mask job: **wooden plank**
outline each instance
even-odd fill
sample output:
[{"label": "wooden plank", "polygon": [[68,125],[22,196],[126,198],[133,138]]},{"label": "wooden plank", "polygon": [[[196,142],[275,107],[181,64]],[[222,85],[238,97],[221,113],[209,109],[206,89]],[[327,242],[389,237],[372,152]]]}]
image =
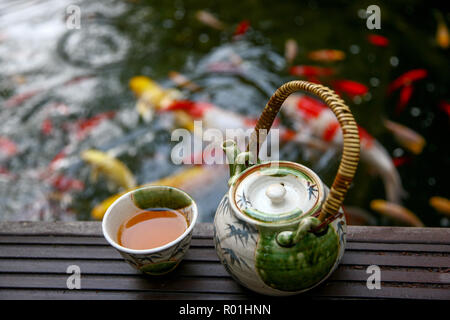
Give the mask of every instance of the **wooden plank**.
[{"label": "wooden plank", "polygon": [[[29,236],[0,235],[0,244],[45,244],[54,245],[58,244],[67,245],[100,245],[109,246],[108,242],[102,237],[80,236],[41,236],[27,235]],[[450,245],[436,244],[416,244],[412,243],[406,244],[398,243],[394,244],[390,243],[382,243],[352,242],[348,241],[346,248],[348,250],[379,251],[395,251],[418,252],[423,252],[450,253]],[[191,247],[214,248],[213,240],[209,238],[192,238]]]},{"label": "wooden plank", "polygon": [[[93,245],[89,246],[50,245],[10,245],[2,244],[0,247],[0,257],[7,258],[55,258],[71,260],[76,259],[88,259],[123,260],[119,253],[113,248],[106,246],[97,246]],[[406,254],[402,252],[379,252],[375,253],[362,251],[358,251],[346,250],[341,264],[354,265],[370,265],[374,264],[382,266],[421,267],[450,267],[450,256],[446,254]],[[213,262],[218,261],[218,257],[213,249],[208,250],[193,247],[189,249],[184,259],[188,261],[209,261]]]},{"label": "wooden plank", "polygon": [[220,294],[208,292],[185,293],[175,292],[160,292],[118,291],[101,291],[79,290],[57,290],[35,289],[2,289],[0,292],[0,300],[4,299],[13,300],[35,299],[42,300],[59,300],[63,299],[68,300],[133,300],[141,299],[154,300],[239,300],[248,299],[249,295],[221,293]]},{"label": "wooden plank", "polygon": [[[243,293],[243,288],[230,278],[200,278],[178,277],[171,274],[164,277],[155,277],[149,278],[143,275],[129,276],[121,276],[81,275],[81,288],[85,290],[121,290],[125,291],[129,290],[134,291],[138,290],[145,291],[161,291],[200,292],[225,293]],[[68,275],[18,274],[2,274],[0,284],[0,288],[53,289],[67,289],[67,283]]]},{"label": "wooden plank", "polygon": [[[450,273],[443,271],[444,272],[439,272],[422,269],[394,268],[395,270],[381,268],[381,281],[386,282],[422,283],[427,284],[450,284]],[[366,271],[366,269],[357,269],[347,266],[340,265],[339,267],[332,275],[329,279],[331,280],[344,281],[367,281],[369,275]]]},{"label": "wooden plank", "polygon": [[[26,260],[0,259],[0,273],[11,273],[22,274],[26,273],[41,274],[66,274],[67,267],[71,265],[78,265],[83,275],[140,275],[142,274],[123,261],[102,261],[80,260],[68,261],[53,259],[38,260],[34,259]],[[439,272],[435,270],[403,268],[399,268],[391,269],[381,268],[381,273],[382,281],[391,282],[425,283],[436,284],[450,284],[450,273],[445,270]],[[183,261],[180,265],[173,273],[176,276],[203,277],[207,278],[222,277],[229,278],[230,276],[219,262],[213,263],[193,262]],[[332,280],[347,281],[366,281],[369,275],[365,272],[367,268],[341,265],[331,278]]]},{"label": "wooden plank", "polygon": [[425,228],[403,227],[397,227],[353,226],[349,226],[347,235],[349,241],[395,243],[408,243],[431,244],[450,244],[450,228]]},{"label": "wooden plank", "polygon": [[[157,278],[143,282],[141,277],[117,277],[87,276],[83,276],[81,282],[82,290],[111,291],[154,291],[162,294],[171,292],[190,293],[199,293],[206,292],[222,294],[244,294],[249,291],[230,279],[199,279],[179,278],[173,279]],[[369,290],[364,282],[353,282],[327,281],[318,288],[306,294],[308,296],[337,297],[378,298],[436,299],[450,299],[450,286],[415,286],[409,283],[405,284],[400,283],[390,284],[382,282],[380,290]],[[66,289],[67,276],[33,275],[9,275],[0,281],[0,288],[13,289],[21,288],[26,289],[39,289],[62,290]]]},{"label": "wooden plank", "polygon": [[450,300],[450,287],[415,287],[408,285],[404,286],[381,283],[381,289],[377,289],[369,290],[365,283],[349,282],[342,282],[328,281],[305,295],[311,296],[315,296],[343,298],[376,298],[413,299]]},{"label": "wooden plank", "polygon": [[[55,245],[59,244],[66,245],[89,245],[110,246],[108,242],[102,237],[80,236],[55,236],[51,235],[47,236],[36,236],[30,235],[26,236],[4,235],[0,235],[0,244],[28,244],[33,245],[37,244],[50,245]],[[213,248],[214,246],[213,240],[210,238],[193,238],[191,242],[191,247],[198,247]]]},{"label": "wooden plank", "polygon": [[448,268],[450,265],[450,256],[419,255],[420,254],[412,255],[403,255],[400,253],[396,254],[390,253],[380,253],[376,254],[359,251],[346,251],[340,264],[347,265],[370,265],[387,266],[410,267],[425,267]]},{"label": "wooden plank", "polygon": [[[349,241],[358,242],[408,243],[429,244],[450,244],[450,228],[423,228],[399,227],[349,226],[347,236]],[[0,234],[7,235],[61,235],[66,236],[70,235],[87,236],[102,236],[101,222],[83,221],[85,222],[0,222]],[[194,236],[202,238],[212,237],[213,231],[213,226],[209,223],[198,223],[194,229]]]},{"label": "wooden plank", "polygon": [[[138,275],[142,274],[124,261],[83,260],[70,260],[70,261],[54,259],[0,259],[0,273],[36,273],[47,274],[66,274],[67,266],[74,265],[79,266],[82,274],[97,275]],[[195,277],[230,277],[224,268],[218,261],[212,263],[184,261],[184,259],[173,273],[179,275]]]},{"label": "wooden plank", "polygon": [[[59,222],[31,221],[0,221],[0,235],[49,235],[72,236],[102,236],[101,222],[95,221]],[[200,238],[210,238],[213,234],[213,225],[210,223],[197,223],[194,229],[194,236]]]}]

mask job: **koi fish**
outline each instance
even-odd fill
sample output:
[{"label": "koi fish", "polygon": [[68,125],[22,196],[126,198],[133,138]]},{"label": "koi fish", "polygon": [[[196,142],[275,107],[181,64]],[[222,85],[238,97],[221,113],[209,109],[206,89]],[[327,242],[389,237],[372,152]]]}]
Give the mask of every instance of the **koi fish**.
[{"label": "koi fish", "polygon": [[171,79],[178,87],[185,88],[192,92],[202,91],[202,88],[190,80],[182,74],[175,71],[170,71],[168,75],[169,79]]},{"label": "koi fish", "polygon": [[392,159],[395,166],[395,167],[399,167],[410,162],[411,162],[411,157],[407,156],[404,156],[400,157],[396,157]]},{"label": "koi fish", "polygon": [[396,106],[395,111],[396,114],[398,115],[403,111],[410,100],[412,96],[414,89],[412,85],[408,84],[403,87],[400,91],[399,99]]},{"label": "koi fish", "polygon": [[77,179],[73,179],[63,175],[57,175],[51,179],[51,185],[56,189],[61,192],[66,192],[70,190],[73,190],[80,191],[84,189],[84,183],[81,181]]},{"label": "koi fish", "polygon": [[331,62],[340,61],[344,59],[345,59],[345,54],[344,52],[340,50],[328,49],[324,49],[322,50],[318,50],[309,52],[308,54],[308,58],[314,61],[327,62]]},{"label": "koi fish", "polygon": [[446,49],[449,47],[450,43],[450,37],[449,32],[443,17],[441,13],[439,11],[437,14],[436,12],[437,24],[436,37],[436,42],[441,48]]},{"label": "koi fish", "polygon": [[438,197],[436,196],[430,198],[429,203],[433,208],[439,212],[448,216],[450,216],[450,200],[442,197]]},{"label": "koi fish", "polygon": [[117,159],[111,156],[106,153],[96,150],[86,150],[82,152],[81,157],[82,159],[92,166],[92,177],[94,181],[96,180],[98,173],[102,173],[109,179],[117,185],[125,189],[129,189],[135,187],[136,183],[135,179],[133,175],[126,165]]},{"label": "koi fish", "polygon": [[108,111],[106,112],[100,113],[90,118],[86,119],[81,119],[76,122],[74,128],[75,126],[76,135],[78,139],[82,139],[86,137],[89,133],[103,121],[107,119],[111,119],[115,117],[116,113],[115,111]]},{"label": "koi fish", "polygon": [[296,40],[292,39],[288,39],[285,43],[285,57],[287,64],[287,65],[291,65],[295,59],[298,53],[298,45]]},{"label": "koi fish", "polygon": [[375,219],[370,213],[363,209],[358,207],[352,206],[344,206],[343,209],[347,222],[348,225],[376,225],[376,223]]},{"label": "koi fish", "polygon": [[247,20],[242,20],[237,26],[235,30],[233,35],[236,37],[237,36],[241,36],[245,34],[248,30],[250,26],[250,22]]},{"label": "koi fish", "polygon": [[144,76],[137,76],[130,79],[129,85],[131,89],[139,99],[136,105],[137,110],[144,120],[148,122],[152,119],[155,110],[167,107],[176,100],[180,99],[182,95],[180,91],[173,89],[165,89],[159,86],[156,82],[149,78]]},{"label": "koi fish", "polygon": [[[298,94],[292,94],[286,100],[281,110],[291,119],[295,120],[295,128],[299,136],[303,132],[309,132],[311,137],[317,139],[327,146],[328,145],[341,146],[343,142],[340,126],[334,114],[328,106],[316,99],[306,95]],[[361,160],[369,164],[383,180],[386,192],[386,196],[389,201],[398,203],[405,192],[403,190],[400,176],[389,154],[384,147],[365,130],[359,126],[359,130],[361,149]]]},{"label": "koi fish", "polygon": [[171,175],[155,181],[133,188],[112,196],[106,199],[99,204],[95,206],[91,212],[91,215],[94,219],[101,220],[109,206],[117,199],[125,193],[135,189],[147,186],[158,185],[169,186],[179,188],[189,193],[195,192],[200,185],[207,185],[214,181],[216,181],[225,177],[228,171],[227,166],[194,166],[187,169],[184,169]]},{"label": "koi fish", "polygon": [[416,132],[409,128],[403,125],[393,122],[394,121],[385,120],[384,123],[385,127],[391,132],[399,143],[407,149],[416,155],[421,153],[424,147],[426,142],[424,138]]},{"label": "koi fish", "polygon": [[45,135],[50,135],[53,130],[53,125],[51,119],[48,118],[44,120],[41,125],[41,132]]},{"label": "koi fish", "polygon": [[414,213],[407,209],[395,203],[388,202],[383,200],[371,200],[370,205],[371,209],[383,215],[403,223],[416,227],[424,227],[423,223]]},{"label": "koi fish", "polygon": [[219,30],[223,30],[225,27],[224,23],[222,22],[209,12],[202,10],[200,10],[196,12],[196,19],[202,23],[212,28]]},{"label": "koi fish", "polygon": [[16,153],[17,155],[18,149],[16,143],[9,139],[10,138],[0,136],[0,155],[2,155],[8,158],[14,156]]},{"label": "koi fish", "polygon": [[383,47],[387,47],[389,44],[389,39],[383,36],[375,34],[369,34],[368,37],[368,41],[372,44],[376,46]]},{"label": "koi fish", "polygon": [[4,102],[4,106],[8,108],[10,108],[18,106],[27,100],[31,99],[33,97],[42,91],[40,90],[33,90],[31,91],[30,91],[18,94],[8,99]]},{"label": "koi fish", "polygon": [[388,94],[389,94],[396,90],[400,88],[411,84],[428,76],[428,72],[424,69],[415,69],[404,73],[397,78],[392,82],[389,85],[388,90]]},{"label": "koi fish", "polygon": [[320,67],[316,66],[304,65],[296,65],[298,66],[293,66],[289,69],[289,73],[294,76],[309,77],[326,76],[330,76],[335,74],[335,70],[332,68]]},{"label": "koi fish", "polygon": [[449,103],[445,101],[441,101],[439,105],[439,108],[443,111],[450,117],[450,103]]},{"label": "koi fish", "polygon": [[361,96],[365,95],[368,91],[368,87],[358,82],[349,80],[337,80],[333,81],[333,87],[337,93],[341,94],[343,92],[347,94],[348,96],[352,98],[356,96]]}]

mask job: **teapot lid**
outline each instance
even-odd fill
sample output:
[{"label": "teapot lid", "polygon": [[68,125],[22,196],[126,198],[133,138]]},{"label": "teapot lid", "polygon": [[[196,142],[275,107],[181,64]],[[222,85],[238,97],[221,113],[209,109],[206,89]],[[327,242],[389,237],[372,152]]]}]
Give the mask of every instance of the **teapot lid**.
[{"label": "teapot lid", "polygon": [[229,196],[232,207],[246,220],[255,220],[265,223],[276,224],[290,222],[317,212],[324,197],[324,192],[322,183],[318,176],[310,169],[297,163],[286,161],[276,161],[256,165],[244,170],[233,184],[229,191]]}]

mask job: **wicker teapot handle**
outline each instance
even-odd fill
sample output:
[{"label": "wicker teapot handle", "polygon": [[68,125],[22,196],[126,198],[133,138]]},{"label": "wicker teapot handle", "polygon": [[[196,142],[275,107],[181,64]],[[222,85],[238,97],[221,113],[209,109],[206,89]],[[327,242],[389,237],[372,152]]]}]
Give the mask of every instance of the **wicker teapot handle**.
[{"label": "wicker teapot handle", "polygon": [[285,99],[291,94],[297,91],[302,90],[313,94],[319,97],[329,106],[336,116],[343,133],[343,152],[338,171],[329,193],[322,208],[319,216],[319,220],[323,221],[328,218],[336,216],[348,190],[355,173],[359,160],[360,146],[358,128],[354,118],[349,108],[339,96],[332,90],[324,86],[304,81],[291,81],[283,85],[277,89],[268,102],[256,124],[255,129],[250,139],[249,148],[254,145],[256,138],[256,154],[258,154],[260,147],[264,141],[265,135],[260,142],[258,133],[260,129],[265,129],[269,131]]}]

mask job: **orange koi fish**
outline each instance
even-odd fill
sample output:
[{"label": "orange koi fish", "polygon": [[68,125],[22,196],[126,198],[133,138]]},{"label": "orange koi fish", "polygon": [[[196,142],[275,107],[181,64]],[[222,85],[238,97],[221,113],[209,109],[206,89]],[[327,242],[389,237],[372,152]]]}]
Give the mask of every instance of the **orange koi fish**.
[{"label": "orange koi fish", "polygon": [[331,62],[340,61],[344,59],[345,59],[345,54],[344,52],[340,50],[328,49],[324,49],[322,50],[318,50],[309,52],[308,54],[308,58],[315,61],[326,62]]},{"label": "orange koi fish", "polygon": [[285,57],[287,64],[287,65],[291,65],[296,57],[298,53],[298,45],[296,40],[292,39],[288,39],[285,44]]},{"label": "orange koi fish", "polygon": [[203,10],[199,10],[196,14],[196,19],[202,23],[208,26],[218,30],[223,30],[225,27],[224,23],[222,22],[209,12]]},{"label": "orange koi fish", "polygon": [[411,226],[418,227],[424,227],[423,223],[414,213],[407,209],[397,204],[389,202],[382,200],[371,200],[370,205],[371,209],[383,215],[393,219]]},{"label": "orange koi fish", "polygon": [[368,41],[372,44],[376,46],[383,47],[387,47],[389,44],[389,39],[383,36],[374,34],[369,34],[368,37]]},{"label": "orange koi fish", "polygon": [[409,128],[403,125],[393,122],[394,121],[385,120],[384,123],[385,127],[391,132],[399,143],[407,149],[416,155],[421,153],[426,143],[425,139],[421,135]]},{"label": "orange koi fish", "polygon": [[441,13],[439,12],[435,14],[438,22],[437,24],[436,37],[436,42],[441,48],[446,49],[449,47],[450,43],[450,37],[448,29],[443,17]]},{"label": "orange koi fish", "polygon": [[439,212],[448,216],[450,216],[450,200],[446,198],[440,197],[435,196],[430,198],[429,203],[433,208]]},{"label": "orange koi fish", "polygon": [[358,82],[349,80],[335,80],[333,83],[333,87],[338,94],[345,93],[350,97],[352,98],[356,96],[361,96],[365,95],[368,91],[368,87]]}]

